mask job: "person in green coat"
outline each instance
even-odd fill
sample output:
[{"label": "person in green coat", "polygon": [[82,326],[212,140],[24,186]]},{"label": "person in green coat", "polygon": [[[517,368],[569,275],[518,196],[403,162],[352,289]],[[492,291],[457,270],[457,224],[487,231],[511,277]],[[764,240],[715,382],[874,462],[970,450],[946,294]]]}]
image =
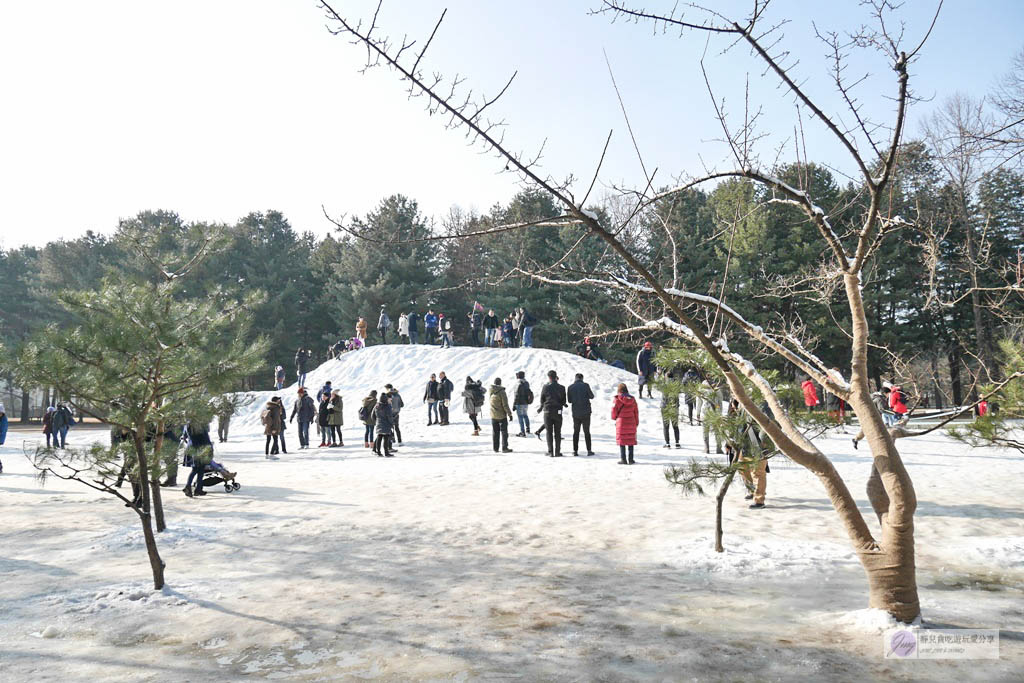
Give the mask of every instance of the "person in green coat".
[{"label": "person in green coat", "polygon": [[489,390],[489,404],[492,426],[492,442],[494,452],[499,452],[499,444],[501,452],[506,453],[513,452],[508,446],[508,423],[513,419],[505,388],[501,384],[501,378],[495,378]]}]

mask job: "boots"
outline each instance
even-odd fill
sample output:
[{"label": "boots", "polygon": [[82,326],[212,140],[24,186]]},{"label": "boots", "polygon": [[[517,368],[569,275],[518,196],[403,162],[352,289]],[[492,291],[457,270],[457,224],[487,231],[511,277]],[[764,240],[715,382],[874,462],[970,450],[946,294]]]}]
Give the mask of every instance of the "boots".
[{"label": "boots", "polygon": [[191,487],[187,486],[182,489],[184,493],[187,497],[191,498],[193,497],[193,493]]},{"label": "boots", "polygon": [[472,436],[480,436],[480,431],[481,430],[477,429],[472,433]]},{"label": "boots", "polygon": [[176,477],[169,477],[159,485],[164,488],[169,487],[176,487]]}]

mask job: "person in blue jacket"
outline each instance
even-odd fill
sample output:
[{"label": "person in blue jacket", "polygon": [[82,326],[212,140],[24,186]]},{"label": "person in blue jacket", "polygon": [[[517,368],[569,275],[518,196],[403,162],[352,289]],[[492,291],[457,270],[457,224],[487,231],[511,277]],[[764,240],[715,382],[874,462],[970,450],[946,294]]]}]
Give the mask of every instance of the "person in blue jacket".
[{"label": "person in blue jacket", "polygon": [[428,309],[428,313],[424,317],[424,324],[426,335],[426,340],[427,344],[435,344],[438,334],[438,316],[430,309]]},{"label": "person in blue jacket", "polygon": [[653,360],[653,346],[651,341],[645,342],[642,350],[637,354],[636,361],[636,365],[639,385],[637,398],[642,398],[643,387],[647,386],[648,398],[652,398],[651,389],[656,370]]},{"label": "person in blue jacket", "polygon": [[[8,420],[3,403],[0,403],[0,445],[4,445],[8,429]],[[0,460],[0,474],[3,470],[2,463]]]}]

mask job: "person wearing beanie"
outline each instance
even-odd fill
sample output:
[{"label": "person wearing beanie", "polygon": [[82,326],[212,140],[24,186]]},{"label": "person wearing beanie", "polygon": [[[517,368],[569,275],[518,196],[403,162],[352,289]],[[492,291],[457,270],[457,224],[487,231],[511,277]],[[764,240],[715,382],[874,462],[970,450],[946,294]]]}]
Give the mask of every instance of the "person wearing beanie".
[{"label": "person wearing beanie", "polygon": [[524,437],[531,432],[528,411],[528,407],[534,401],[534,396],[529,384],[525,377],[525,371],[518,371],[516,374],[517,381],[514,389],[513,408],[518,417],[520,432],[515,436]]},{"label": "person wearing beanie", "polygon": [[507,427],[512,418],[512,414],[505,389],[501,384],[500,378],[495,378],[489,390],[489,404],[492,426],[492,446],[495,453],[499,452],[508,453],[512,452],[508,445],[508,431]]},{"label": "person wearing beanie", "polygon": [[299,387],[297,400],[294,402],[290,417],[288,422],[294,421],[297,415],[299,419],[298,430],[300,449],[309,449],[309,428],[311,424],[317,416],[317,407],[315,402],[307,393],[303,387]]},{"label": "person wearing beanie", "polygon": [[611,414],[611,418],[616,422],[616,442],[620,449],[620,459],[619,464],[628,465],[635,464],[634,457],[634,448],[637,443],[637,431],[639,420],[639,412],[636,400],[628,394],[628,389],[625,383],[619,383]]},{"label": "person wearing beanie", "polygon": [[[58,444],[58,438],[57,433],[53,426],[53,419],[56,410],[54,406],[48,406],[42,419],[43,428],[43,432],[46,438],[47,449],[56,448]],[[52,438],[52,446],[51,443],[51,436]]]},{"label": "person wearing beanie", "polygon": [[578,457],[580,432],[582,428],[588,456],[593,456],[592,441],[590,430],[590,423],[592,410],[591,405],[594,395],[589,385],[583,381],[583,373],[577,373],[573,384],[567,388],[567,400],[572,406],[573,432],[573,455]]},{"label": "person wearing beanie", "polygon": [[558,377],[556,371],[552,370],[548,372],[548,381],[542,389],[538,412],[544,414],[544,427],[547,431],[546,440],[547,438],[548,457],[562,457],[561,446],[562,409],[567,406],[566,391],[564,387],[558,383]]},{"label": "person wearing beanie", "polygon": [[648,398],[652,398],[651,389],[656,370],[653,360],[653,344],[648,340],[636,357],[636,365],[638,377],[638,397],[642,398],[643,389],[646,385],[648,393]]}]

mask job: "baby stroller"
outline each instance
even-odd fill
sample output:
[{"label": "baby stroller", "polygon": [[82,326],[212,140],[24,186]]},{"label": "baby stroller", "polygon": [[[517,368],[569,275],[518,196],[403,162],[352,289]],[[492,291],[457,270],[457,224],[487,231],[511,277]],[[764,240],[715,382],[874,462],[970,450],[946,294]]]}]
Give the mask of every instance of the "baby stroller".
[{"label": "baby stroller", "polygon": [[204,468],[203,477],[203,486],[206,488],[222,484],[226,493],[231,493],[240,489],[241,485],[235,480],[236,474],[229,471],[218,463],[211,461],[211,463]]}]

